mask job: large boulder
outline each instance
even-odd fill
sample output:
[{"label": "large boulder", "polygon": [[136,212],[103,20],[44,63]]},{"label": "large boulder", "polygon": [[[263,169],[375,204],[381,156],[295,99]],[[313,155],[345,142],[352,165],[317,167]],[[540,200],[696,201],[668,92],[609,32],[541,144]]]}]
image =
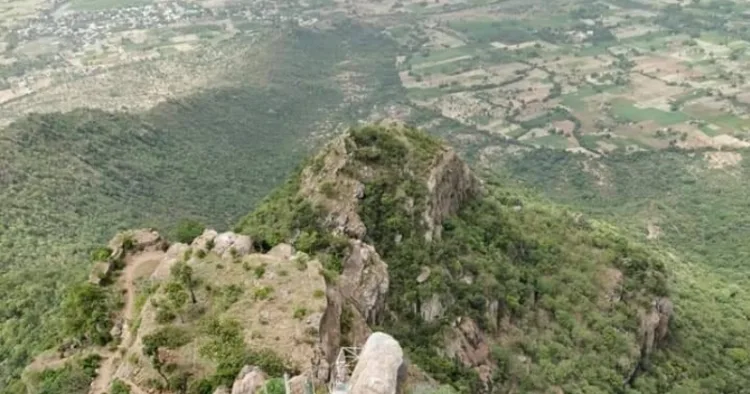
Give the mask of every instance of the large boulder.
[{"label": "large boulder", "polygon": [[225,259],[230,259],[247,255],[253,252],[253,246],[251,238],[246,235],[237,234],[232,232],[225,232],[216,236],[214,240],[214,245],[213,252]]},{"label": "large boulder", "polygon": [[404,378],[405,363],[402,348],[394,338],[381,332],[374,332],[367,340],[359,355],[358,362],[351,376],[349,394],[396,394]]},{"label": "large boulder", "polygon": [[289,379],[289,384],[290,394],[307,394],[307,390],[311,385],[312,380],[308,375],[301,375],[295,376]]},{"label": "large boulder", "polygon": [[210,243],[214,242],[218,234],[216,230],[210,229],[205,229],[203,233],[199,236],[194,239],[190,246],[195,250],[203,250],[207,252],[209,251]]},{"label": "large boulder", "polygon": [[254,394],[261,391],[260,390],[265,384],[267,376],[264,372],[257,367],[253,366],[244,366],[232,386],[231,394]]}]

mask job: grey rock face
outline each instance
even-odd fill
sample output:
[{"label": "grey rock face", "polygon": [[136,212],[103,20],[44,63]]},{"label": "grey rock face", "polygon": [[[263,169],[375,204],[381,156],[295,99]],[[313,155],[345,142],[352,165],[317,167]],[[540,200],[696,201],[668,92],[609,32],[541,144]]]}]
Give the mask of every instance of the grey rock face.
[{"label": "grey rock face", "polygon": [[226,232],[218,235],[214,241],[215,243],[213,251],[219,255],[226,259],[244,256],[253,252],[252,239],[245,235],[238,234],[231,232]]},{"label": "grey rock face", "polygon": [[404,361],[402,348],[394,338],[381,332],[375,332],[368,339],[361,351],[358,362],[350,380],[350,394],[397,394],[403,369]]},{"label": "grey rock face", "polygon": [[259,393],[261,388],[265,385],[267,375],[257,367],[253,366],[244,366],[234,383],[232,387],[231,394],[252,394]]}]

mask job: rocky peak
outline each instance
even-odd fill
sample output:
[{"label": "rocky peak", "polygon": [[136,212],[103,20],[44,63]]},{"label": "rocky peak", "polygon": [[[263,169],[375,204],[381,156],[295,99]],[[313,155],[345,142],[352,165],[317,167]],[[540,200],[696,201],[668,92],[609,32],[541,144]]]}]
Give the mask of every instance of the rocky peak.
[{"label": "rocky peak", "polygon": [[425,235],[426,239],[431,240],[435,237],[439,238],[442,230],[442,224],[444,220],[458,212],[461,204],[475,196],[479,192],[480,183],[469,168],[451,148],[443,148],[435,158],[434,162],[431,166],[427,180],[428,198],[423,217],[427,228]]},{"label": "rocky peak", "polygon": [[[426,139],[418,132],[407,127],[396,127],[388,128],[373,126],[355,130],[333,141],[302,171],[299,192],[327,212],[326,221],[335,232],[357,239],[364,239],[368,230],[359,212],[361,202],[371,193],[378,192],[367,187],[374,182],[390,177],[396,182],[402,177],[397,174],[411,178],[426,189],[426,199],[420,206],[414,206],[414,198],[408,198],[409,208],[421,213],[427,239],[440,236],[442,222],[449,216],[456,213],[462,204],[479,193],[481,183],[454,150],[431,139]],[[402,190],[408,197],[409,191]]]}]

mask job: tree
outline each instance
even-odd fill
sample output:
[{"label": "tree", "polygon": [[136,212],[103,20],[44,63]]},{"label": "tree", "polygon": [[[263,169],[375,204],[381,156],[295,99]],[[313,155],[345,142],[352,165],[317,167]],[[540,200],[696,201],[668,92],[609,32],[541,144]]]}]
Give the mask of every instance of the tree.
[{"label": "tree", "polygon": [[185,330],[172,326],[167,326],[151,334],[144,337],[142,343],[142,351],[144,355],[148,357],[157,373],[162,377],[166,385],[169,386],[169,379],[164,373],[163,369],[164,363],[161,358],[159,348],[176,349],[190,342],[190,338]]},{"label": "tree", "polygon": [[194,292],[195,281],[193,277],[193,272],[192,268],[184,262],[177,262],[171,269],[171,275],[188,290],[193,304],[198,303]]},{"label": "tree", "polygon": [[196,220],[188,219],[182,219],[178,224],[176,230],[176,235],[178,242],[189,244],[196,238],[201,235],[205,227],[203,224]]},{"label": "tree", "polygon": [[182,318],[182,311],[187,301],[188,294],[185,290],[185,288],[180,282],[172,281],[166,284],[165,291],[167,297],[166,300],[169,306],[170,310],[178,314]]},{"label": "tree", "polygon": [[83,283],[70,289],[62,303],[63,325],[65,333],[80,339],[90,341],[99,345],[105,345],[111,338],[109,332],[112,324],[109,318],[107,299],[107,295],[101,287],[88,283]]}]

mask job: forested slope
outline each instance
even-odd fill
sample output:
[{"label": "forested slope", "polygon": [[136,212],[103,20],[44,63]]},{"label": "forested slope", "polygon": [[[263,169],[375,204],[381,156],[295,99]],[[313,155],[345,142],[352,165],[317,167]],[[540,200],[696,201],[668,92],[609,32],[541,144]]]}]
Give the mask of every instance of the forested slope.
[{"label": "forested slope", "polygon": [[[344,22],[325,32],[295,29],[269,37],[264,59],[248,59],[249,70],[237,70],[233,88],[217,88],[180,100],[167,102],[141,114],[111,113],[84,109],[62,114],[34,114],[0,131],[0,244],[3,251],[0,260],[0,392],[19,390],[10,386],[33,353],[57,343],[56,313],[63,291],[71,282],[82,279],[89,267],[90,252],[121,228],[152,226],[169,231],[178,219],[190,217],[222,229],[232,223],[283,178],[318,141],[316,135],[363,117],[371,110],[373,100],[397,86],[388,56],[374,56],[375,50],[388,54],[393,46],[375,32]],[[346,100],[341,74],[361,75],[355,82],[362,92],[357,101]],[[242,79],[243,71],[248,74],[247,83]]]},{"label": "forested slope", "polygon": [[678,333],[672,340],[672,346],[650,367],[654,374],[642,381],[643,391],[676,392],[710,392],[741,393],[750,385],[750,294],[747,290],[750,283],[750,250],[746,241],[750,233],[748,216],[750,185],[747,181],[748,161],[746,152],[678,151],[644,152],[593,159],[564,152],[542,150],[508,156],[501,170],[522,183],[543,192],[548,198],[594,216],[618,223],[654,248],[664,250],[671,257],[667,266],[672,274]]}]

